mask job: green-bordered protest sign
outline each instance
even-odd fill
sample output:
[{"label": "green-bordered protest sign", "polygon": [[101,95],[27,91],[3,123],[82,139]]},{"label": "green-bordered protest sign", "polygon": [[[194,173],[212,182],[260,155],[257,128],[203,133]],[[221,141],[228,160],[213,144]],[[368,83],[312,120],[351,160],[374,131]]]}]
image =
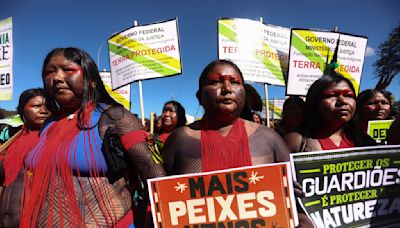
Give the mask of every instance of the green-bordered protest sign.
[{"label": "green-bordered protest sign", "polygon": [[281,119],[282,117],[283,103],[284,105],[285,99],[271,99],[267,102],[269,102],[269,117],[272,119]]},{"label": "green-bordered protest sign", "polygon": [[368,121],[368,128],[367,132],[370,137],[371,137],[379,143],[386,142],[387,132],[394,120],[376,120],[372,121]]},{"label": "green-bordered protest sign", "polygon": [[110,65],[112,77],[112,89],[115,89],[135,81],[154,78],[176,75],[182,73],[178,32],[177,19],[146,25],[133,27],[111,37],[108,41]]},{"label": "green-bordered protest sign", "polygon": [[285,85],[285,80],[287,73],[289,46],[290,29],[271,25],[266,25],[261,22],[247,19],[232,18],[230,19],[218,19],[218,53],[219,59],[230,59],[238,65],[242,72],[245,80],[276,85]]},{"label": "green-bordered protest sign", "polygon": [[291,154],[290,157],[297,181],[302,187],[306,197],[300,199],[301,204],[304,209],[317,227],[382,227],[386,225],[400,224],[400,146],[379,146],[377,147],[354,148],[316,152],[296,153]]},{"label": "green-bordered protest sign", "polygon": [[325,69],[326,63],[330,63],[334,54],[337,43],[339,38],[338,54],[337,57],[337,67],[335,71],[340,73],[351,81],[358,94],[367,43],[367,37],[358,36],[335,32],[328,32],[299,29],[292,29],[290,41],[289,65],[288,82],[286,91],[287,95],[306,95],[311,84],[322,76]]},{"label": "green-bordered protest sign", "polygon": [[131,103],[130,99],[131,91],[131,87],[128,85],[118,88],[120,89],[112,90],[111,76],[111,72],[100,72],[100,76],[102,80],[107,92],[109,93],[112,98],[122,105],[128,110],[130,110]]},{"label": "green-bordered protest sign", "polygon": [[0,124],[5,124],[9,125],[13,127],[17,127],[23,125],[23,122],[18,114],[16,115],[15,115],[2,119],[0,119]]},{"label": "green-bordered protest sign", "polygon": [[13,47],[12,24],[12,17],[0,21],[0,100],[11,100],[13,93],[13,66],[12,68],[13,62]]}]

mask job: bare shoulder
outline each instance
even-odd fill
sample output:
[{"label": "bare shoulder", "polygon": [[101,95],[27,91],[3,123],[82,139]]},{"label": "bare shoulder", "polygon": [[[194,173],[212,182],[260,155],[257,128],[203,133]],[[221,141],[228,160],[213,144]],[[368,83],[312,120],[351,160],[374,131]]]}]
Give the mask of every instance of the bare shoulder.
[{"label": "bare shoulder", "polygon": [[200,138],[200,130],[196,130],[196,129],[189,125],[190,126],[184,126],[177,129],[170,134],[167,139],[162,152],[164,158],[166,171],[170,174],[178,174],[183,173],[194,172],[200,168],[201,168],[201,154],[200,147],[201,149]]},{"label": "bare shoulder", "polygon": [[280,136],[273,130],[272,129],[260,124],[255,123],[251,121],[245,120],[243,120],[245,124],[246,130],[248,134],[249,137],[257,137],[255,138],[261,137],[265,139],[272,139],[277,138],[280,140],[282,140]]},{"label": "bare shoulder", "polygon": [[294,132],[292,132],[284,136],[285,141],[288,146],[291,153],[299,152],[303,152],[316,151],[322,150],[321,146],[318,140],[316,139],[302,136],[300,133]]},{"label": "bare shoulder", "polygon": [[296,132],[293,132],[289,133],[284,136],[284,140],[289,148],[290,152],[299,152],[301,149],[303,141],[305,138],[303,140],[303,137],[300,133]]},{"label": "bare shoulder", "polygon": [[175,144],[179,143],[183,140],[185,140],[189,138],[197,135],[195,131],[193,130],[188,126],[184,126],[175,130],[169,135],[165,144],[167,145],[171,144]]},{"label": "bare shoulder", "polygon": [[[249,121],[245,121],[245,125],[247,132],[249,136],[249,146],[252,154],[253,164],[260,164],[278,162],[285,161],[289,160],[289,151],[285,143],[281,137],[273,130],[263,125],[257,124]],[[264,158],[256,161],[255,157],[260,158]]]}]

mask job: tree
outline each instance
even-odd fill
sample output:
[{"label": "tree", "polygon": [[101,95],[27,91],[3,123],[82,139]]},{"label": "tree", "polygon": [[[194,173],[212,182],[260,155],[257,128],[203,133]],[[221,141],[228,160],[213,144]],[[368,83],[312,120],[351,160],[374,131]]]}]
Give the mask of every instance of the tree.
[{"label": "tree", "polygon": [[376,74],[379,80],[375,88],[383,90],[386,89],[396,75],[400,73],[400,24],[396,27],[395,27],[388,37],[383,43],[379,45],[379,50],[378,54],[379,58],[374,64]]}]

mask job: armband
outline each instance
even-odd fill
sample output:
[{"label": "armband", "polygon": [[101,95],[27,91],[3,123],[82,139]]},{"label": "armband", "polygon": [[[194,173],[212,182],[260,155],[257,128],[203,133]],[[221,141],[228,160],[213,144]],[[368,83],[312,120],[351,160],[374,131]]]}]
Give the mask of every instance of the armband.
[{"label": "armband", "polygon": [[125,151],[128,151],[129,149],[137,144],[141,143],[146,142],[146,137],[147,139],[148,133],[144,130],[134,130],[136,131],[132,131],[124,135],[120,138],[121,140],[122,146],[124,147]]}]

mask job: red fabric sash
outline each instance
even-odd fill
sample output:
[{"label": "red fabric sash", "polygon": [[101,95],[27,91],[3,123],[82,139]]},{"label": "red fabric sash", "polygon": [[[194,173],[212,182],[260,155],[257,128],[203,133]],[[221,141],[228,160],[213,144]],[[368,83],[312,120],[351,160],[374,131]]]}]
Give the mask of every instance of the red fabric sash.
[{"label": "red fabric sash", "polygon": [[34,146],[35,146],[38,140],[39,131],[30,131],[24,127],[22,133],[7,149],[6,153],[4,157],[5,179],[4,185],[7,186],[15,180],[19,172],[23,166],[23,160],[25,156],[30,150]]},{"label": "red fabric sash", "polygon": [[165,142],[170,134],[170,132],[166,133],[165,131],[163,134],[162,132],[159,136],[159,140],[165,143]]},{"label": "red fabric sash", "polygon": [[[80,225],[84,224],[80,216],[79,208],[75,199],[75,192],[73,188],[72,171],[68,166],[70,146],[74,137],[78,134],[79,130],[77,126],[77,116],[72,119],[65,117],[52,124],[44,133],[47,138],[42,148],[36,153],[34,158],[29,161],[30,163],[25,169],[24,193],[23,198],[23,204],[21,220],[21,227],[35,227],[45,200],[46,194],[52,192],[48,189],[55,188],[60,188],[65,194],[66,198],[72,202],[63,202],[58,204],[66,203],[65,208],[70,211],[72,215],[70,219],[74,225],[78,224]],[[52,212],[49,216],[49,226],[53,228],[54,215]],[[51,211],[53,212],[58,205],[49,205]],[[53,194],[47,194],[49,198],[58,197]],[[35,167],[35,170],[29,170],[29,167]],[[65,186],[61,187],[59,181]],[[68,218],[60,218],[65,221]]]},{"label": "red fabric sash", "polygon": [[327,150],[343,148],[349,148],[354,147],[354,144],[347,138],[346,134],[343,134],[342,137],[342,139],[339,146],[336,146],[330,138],[318,139],[319,143],[320,143],[321,147],[323,150]]},{"label": "red fabric sash", "polygon": [[[56,220],[68,227],[84,227],[85,223],[82,217],[80,207],[82,206],[77,201],[76,191],[74,183],[74,175],[80,176],[79,169],[77,174],[73,173],[70,163],[76,152],[75,143],[76,136],[82,131],[84,135],[84,141],[91,147],[85,149],[84,153],[88,155],[88,164],[94,165],[90,173],[90,177],[100,177],[100,169],[93,160],[95,153],[101,153],[101,147],[95,140],[93,129],[87,130],[79,130],[77,112],[73,118],[64,117],[59,119],[46,129],[40,137],[38,145],[31,151],[33,158],[29,160],[25,172],[22,213],[20,227],[36,227],[38,220],[45,216],[47,221],[46,227],[54,227]],[[113,204],[109,200],[111,193],[105,188],[100,179],[94,179],[95,183],[92,186],[96,201],[100,209],[105,216],[108,226],[112,226],[118,223],[117,219],[113,215],[115,210]],[[81,114],[81,121],[84,126],[91,127],[91,116],[95,106],[94,104],[88,104]],[[93,219],[97,223],[90,201],[85,201],[85,205],[92,215]],[[48,202],[47,209],[45,209],[50,211],[45,215],[41,213],[46,202]],[[84,188],[80,188],[86,200],[91,200],[86,197]],[[68,217],[63,216],[63,211],[68,213]],[[31,171],[29,167],[35,167]]]},{"label": "red fabric sash", "polygon": [[227,136],[223,137],[218,131],[209,129],[209,126],[206,119],[203,118],[201,136],[201,146],[202,168],[202,172],[224,169],[246,166],[251,166],[251,159],[247,134],[243,120],[239,119],[233,124]]},{"label": "red fabric sash", "polygon": [[128,133],[127,133],[120,138],[122,144],[125,150],[126,151],[127,151],[132,147],[139,143],[147,142],[146,141],[147,136],[148,138],[148,133],[144,130],[136,130]]}]

